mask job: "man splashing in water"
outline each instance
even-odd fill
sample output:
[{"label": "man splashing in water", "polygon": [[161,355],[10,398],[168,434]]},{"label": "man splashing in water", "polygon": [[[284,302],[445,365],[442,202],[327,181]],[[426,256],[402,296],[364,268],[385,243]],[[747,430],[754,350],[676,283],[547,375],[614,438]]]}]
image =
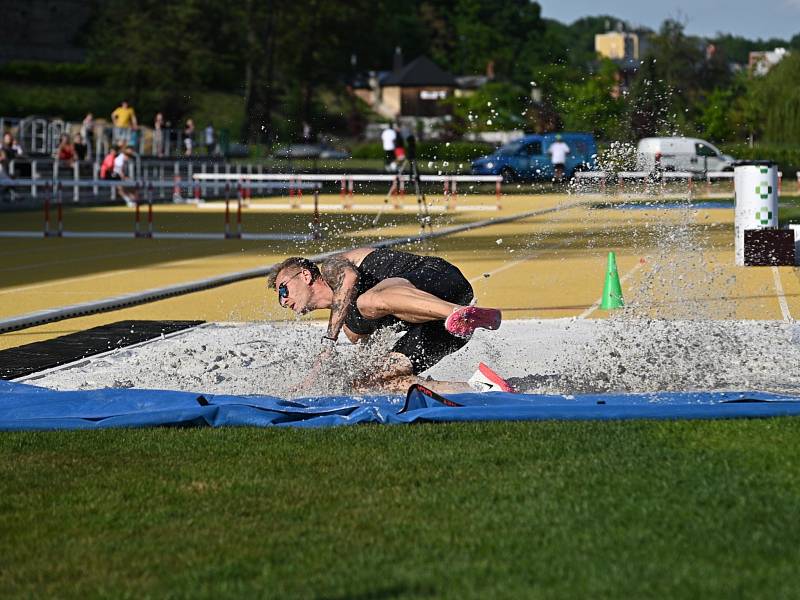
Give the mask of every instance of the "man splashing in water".
[{"label": "man splashing in water", "polygon": [[[378,388],[389,391],[405,391],[411,384],[421,382],[417,375],[465,345],[477,328],[496,330],[501,324],[501,313],[498,309],[473,306],[473,288],[458,268],[443,259],[390,250],[365,247],[339,254],[318,265],[305,258],[293,257],[283,261],[269,277],[268,285],[277,291],[280,304],[300,315],[319,309],[330,309],[330,318],[322,343],[326,346],[317,362],[317,368],[321,368],[342,331],[352,343],[363,342],[379,329],[396,325],[405,333],[395,344],[382,365],[364,381],[354,382],[360,388]],[[482,391],[513,391],[506,382],[482,363],[469,383]],[[470,385],[458,382],[441,382],[435,386],[438,391],[460,392],[471,390]]]}]

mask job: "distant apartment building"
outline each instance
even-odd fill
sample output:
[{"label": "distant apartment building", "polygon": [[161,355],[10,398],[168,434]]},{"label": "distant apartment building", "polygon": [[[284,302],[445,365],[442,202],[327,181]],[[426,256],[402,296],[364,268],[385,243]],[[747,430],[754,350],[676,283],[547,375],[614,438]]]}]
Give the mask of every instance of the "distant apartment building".
[{"label": "distant apartment building", "polygon": [[638,34],[630,32],[618,31],[610,31],[605,33],[595,35],[595,51],[602,56],[615,60],[622,60],[629,59],[638,60],[640,55],[639,38]]},{"label": "distant apartment building", "polygon": [[771,51],[752,51],[749,53],[748,68],[753,75],[760,76],[766,75],[772,67],[779,63],[782,59],[790,53],[784,48],[776,48]]}]

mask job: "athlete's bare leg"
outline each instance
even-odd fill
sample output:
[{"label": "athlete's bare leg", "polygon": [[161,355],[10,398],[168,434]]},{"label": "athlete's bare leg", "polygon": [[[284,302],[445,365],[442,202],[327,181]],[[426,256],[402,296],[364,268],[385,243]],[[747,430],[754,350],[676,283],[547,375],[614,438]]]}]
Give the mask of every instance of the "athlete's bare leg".
[{"label": "athlete's bare leg", "polygon": [[377,319],[388,315],[392,315],[403,321],[413,323],[420,323],[437,320],[445,320],[459,305],[448,302],[415,287],[408,280],[401,278],[390,278],[384,280],[360,296],[357,301],[358,310],[368,319]]},{"label": "athlete's bare leg", "polygon": [[368,376],[353,383],[355,389],[360,392],[380,391],[394,393],[405,393],[412,384],[419,383],[438,393],[457,393],[475,391],[465,382],[454,382],[431,380],[419,377],[413,374],[411,362],[404,354],[392,352],[381,366]]}]

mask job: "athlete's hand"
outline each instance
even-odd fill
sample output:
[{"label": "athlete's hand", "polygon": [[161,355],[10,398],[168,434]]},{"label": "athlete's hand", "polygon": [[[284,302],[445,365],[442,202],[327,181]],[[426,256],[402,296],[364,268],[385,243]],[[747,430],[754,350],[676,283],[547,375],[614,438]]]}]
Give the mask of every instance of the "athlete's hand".
[{"label": "athlete's hand", "polygon": [[317,379],[325,364],[337,353],[335,348],[336,344],[335,340],[330,340],[330,338],[323,338],[323,346],[320,352],[317,356],[303,381],[290,389],[290,393],[295,394],[301,392],[302,390],[310,388]]}]

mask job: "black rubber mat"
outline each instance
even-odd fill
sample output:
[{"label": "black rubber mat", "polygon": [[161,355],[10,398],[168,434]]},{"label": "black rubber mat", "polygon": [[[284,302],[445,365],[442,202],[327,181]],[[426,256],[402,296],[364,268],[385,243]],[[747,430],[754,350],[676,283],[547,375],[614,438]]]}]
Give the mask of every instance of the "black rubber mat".
[{"label": "black rubber mat", "polygon": [[0,379],[11,380],[111,350],[128,346],[202,324],[205,321],[170,321],[126,320],[102,326],[44,341],[32,343],[0,351]]}]

